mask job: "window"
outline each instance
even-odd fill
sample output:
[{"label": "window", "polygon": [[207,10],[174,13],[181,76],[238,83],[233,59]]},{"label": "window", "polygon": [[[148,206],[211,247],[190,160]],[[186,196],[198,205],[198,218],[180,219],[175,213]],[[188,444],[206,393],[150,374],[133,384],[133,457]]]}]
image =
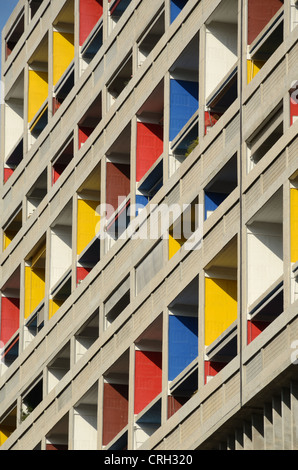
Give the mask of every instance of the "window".
[{"label": "window", "polygon": [[22,11],[19,17],[16,21],[14,25],[8,35],[5,39],[6,51],[6,60],[12,52],[22,35],[23,35],[25,26],[24,19],[24,11]]},{"label": "window", "polygon": [[278,140],[282,137],[284,125],[283,124],[283,107],[281,102],[268,117],[257,129],[250,137],[247,141],[248,171],[252,170],[257,163],[269,152]]}]

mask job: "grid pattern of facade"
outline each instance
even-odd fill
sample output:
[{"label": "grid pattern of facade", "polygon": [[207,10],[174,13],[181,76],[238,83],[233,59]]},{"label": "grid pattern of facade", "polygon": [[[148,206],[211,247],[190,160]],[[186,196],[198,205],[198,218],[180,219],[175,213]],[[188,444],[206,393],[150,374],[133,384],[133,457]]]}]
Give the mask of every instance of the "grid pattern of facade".
[{"label": "grid pattern of facade", "polygon": [[175,449],[298,449],[298,157],[298,2],[291,0],[20,0],[2,34],[1,170],[0,339],[0,444],[2,450]]}]

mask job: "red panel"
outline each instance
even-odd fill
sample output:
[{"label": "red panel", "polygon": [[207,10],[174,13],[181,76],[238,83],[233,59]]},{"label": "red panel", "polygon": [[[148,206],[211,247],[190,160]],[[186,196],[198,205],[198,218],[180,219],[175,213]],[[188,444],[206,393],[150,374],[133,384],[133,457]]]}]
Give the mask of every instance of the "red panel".
[{"label": "red panel", "polygon": [[220,117],[218,114],[213,113],[205,112],[205,136],[207,133],[207,128],[209,127],[213,127],[217,122]]},{"label": "red panel", "polygon": [[66,165],[62,164],[55,164],[52,170],[52,185],[56,184],[55,183],[59,178],[65,169],[66,167]]},{"label": "red panel", "polygon": [[213,376],[218,375],[216,374],[225,367],[226,363],[210,361],[205,361],[205,384],[207,380],[207,376]]},{"label": "red panel", "polygon": [[248,5],[248,44],[251,44],[258,35],[276,13],[280,9],[283,4],[283,0],[249,0]]},{"label": "red panel", "polygon": [[4,183],[6,183],[11,176],[13,174],[14,170],[10,168],[4,168]]},{"label": "red panel", "polygon": [[79,267],[77,267],[77,286],[80,282],[80,281],[84,280],[87,275],[88,275],[91,270],[91,268]]},{"label": "red panel", "polygon": [[78,135],[79,139],[79,148],[81,148],[82,144],[86,142],[89,136],[90,136],[94,129],[93,128],[83,127],[79,127]]},{"label": "red panel", "polygon": [[[295,116],[296,117],[298,117],[298,103],[296,97],[294,100],[291,96],[290,101],[290,111],[291,121],[291,125],[293,125]],[[295,96],[297,96],[297,91],[293,93],[295,93]]]},{"label": "red panel", "polygon": [[128,385],[122,384],[111,384],[105,383],[104,386],[103,413],[103,445],[107,445],[128,423]]},{"label": "red panel", "polygon": [[163,126],[156,124],[144,123],[138,122],[137,127],[137,157],[136,179],[138,183],[158,158],[163,152]]},{"label": "red panel", "polygon": [[103,13],[103,0],[80,0],[80,45],[82,45],[85,41],[96,24],[101,17]]},{"label": "red panel", "polygon": [[52,109],[53,108],[52,110],[53,116],[59,108],[60,108],[61,104],[54,96],[52,103],[53,103]]},{"label": "red panel", "polygon": [[6,45],[6,60],[8,58],[12,51],[9,45],[8,44],[7,42]]},{"label": "red panel", "polygon": [[57,444],[46,444],[46,448],[47,452],[49,449],[49,451],[54,450],[59,450],[66,451],[68,450],[68,446],[67,445]]},{"label": "red panel", "polygon": [[269,322],[257,321],[248,321],[247,324],[247,344],[248,344],[254,340],[261,332],[265,330],[265,329],[269,324]]},{"label": "red panel", "polygon": [[134,413],[137,414],[149,404],[162,390],[162,352],[152,352],[136,351],[135,360],[135,394]]},{"label": "red panel", "polygon": [[1,304],[1,340],[5,345],[7,342],[19,328],[19,299],[13,298],[2,297]]},{"label": "red panel", "polygon": [[178,397],[168,396],[168,419],[176,413],[188,400],[188,398],[184,397]]},{"label": "red panel", "polygon": [[122,202],[130,193],[130,165],[122,164],[115,164],[107,161],[106,170],[106,204],[110,205],[114,209],[107,210],[107,217],[111,216],[114,211],[118,208],[119,204],[119,199],[120,197]]}]

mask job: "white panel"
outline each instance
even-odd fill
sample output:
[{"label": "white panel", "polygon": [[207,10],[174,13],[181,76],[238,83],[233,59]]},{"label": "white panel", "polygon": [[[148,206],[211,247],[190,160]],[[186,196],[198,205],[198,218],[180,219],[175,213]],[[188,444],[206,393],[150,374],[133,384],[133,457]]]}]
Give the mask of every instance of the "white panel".
[{"label": "white panel", "polygon": [[71,266],[72,258],[72,253],[71,242],[72,238],[71,227],[57,226],[52,230],[51,239],[51,268],[50,277],[51,289],[55,284],[67,270]]},{"label": "white panel", "polygon": [[135,438],[135,449],[137,449],[153,434],[156,429],[156,425],[150,423],[146,424],[142,423],[142,427],[136,424],[134,436]]},{"label": "white panel", "polygon": [[23,108],[23,101],[18,99],[12,99],[7,103],[5,105],[5,157],[7,157],[13,148],[21,137],[24,131]]},{"label": "white panel", "polygon": [[277,224],[255,223],[248,231],[247,243],[248,247],[248,284],[247,288],[248,298],[248,305],[250,305],[263,293],[282,275],[283,269],[282,225]]},{"label": "white panel", "polygon": [[74,450],[97,450],[97,428],[96,407],[86,406],[87,407],[80,406],[78,410],[77,408],[74,413]]},{"label": "white panel", "polygon": [[206,28],[206,96],[207,98],[237,61],[237,25],[231,24],[213,22]]},{"label": "white panel", "polygon": [[81,357],[82,357],[92,344],[94,340],[94,338],[78,336],[76,339],[75,348],[75,359],[77,363]]}]

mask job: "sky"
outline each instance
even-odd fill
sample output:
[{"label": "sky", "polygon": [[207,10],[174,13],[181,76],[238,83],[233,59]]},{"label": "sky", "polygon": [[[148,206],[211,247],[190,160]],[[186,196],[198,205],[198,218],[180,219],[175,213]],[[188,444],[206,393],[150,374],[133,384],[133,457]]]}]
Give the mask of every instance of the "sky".
[{"label": "sky", "polygon": [[[1,33],[4,26],[16,5],[17,5],[18,1],[19,0],[0,0],[0,29]],[[1,57],[0,59],[0,70],[1,68]]]}]

